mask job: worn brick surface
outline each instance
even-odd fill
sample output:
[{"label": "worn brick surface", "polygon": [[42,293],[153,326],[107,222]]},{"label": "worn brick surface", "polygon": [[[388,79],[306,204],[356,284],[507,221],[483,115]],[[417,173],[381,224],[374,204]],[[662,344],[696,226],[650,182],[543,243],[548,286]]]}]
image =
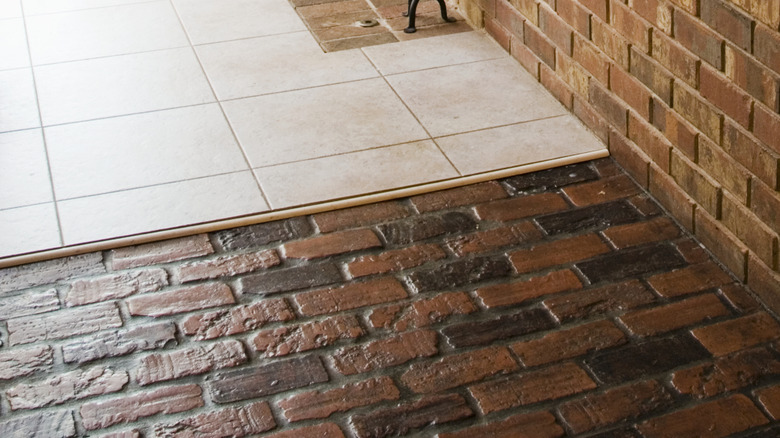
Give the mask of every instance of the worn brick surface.
[{"label": "worn brick surface", "polygon": [[[546,213],[550,213],[565,210],[569,208],[569,206],[560,194],[552,193],[539,193],[507,199],[476,205],[475,210],[479,218],[483,220],[508,221],[530,217]],[[524,187],[519,182],[517,186]]]},{"label": "worn brick surface", "polygon": [[250,344],[258,351],[268,357],[281,356],[314,349],[324,347],[343,339],[352,339],[360,337],[364,332],[356,318],[352,316],[337,316],[320,321],[316,321],[296,326],[288,326],[275,329],[261,331],[251,339]]},{"label": "worn brick surface", "polygon": [[724,355],[763,343],[775,340],[780,336],[780,325],[768,314],[764,312],[757,313],[699,328],[692,331],[695,337],[716,356]]},{"label": "worn brick surface", "polygon": [[621,320],[632,333],[639,336],[655,335],[699,323],[728,314],[728,310],[715,294],[709,294],[695,297],[646,310],[639,310],[631,312],[621,317]]},{"label": "worn brick surface", "polygon": [[35,413],[22,417],[18,417],[8,420],[0,421],[0,433],[3,436],[37,436],[63,438],[76,437],[76,429],[72,411],[66,410]]},{"label": "worn brick surface", "polygon": [[10,350],[0,350],[0,380],[9,380],[30,375],[39,370],[44,370],[49,366],[53,364],[53,351],[51,347],[44,345]]},{"label": "worn brick surface", "polygon": [[62,346],[63,360],[67,363],[82,363],[105,358],[121,356],[140,351],[159,349],[171,344],[176,344],[176,329],[172,323],[159,323],[147,325],[139,325],[128,329],[104,331],[89,337],[66,343]]},{"label": "worn brick surface", "polygon": [[470,314],[478,310],[467,294],[462,292],[440,293],[431,298],[418,300],[406,306],[393,305],[373,310],[368,318],[372,327],[393,328],[398,331],[404,331],[411,328],[423,328],[444,321],[451,316]]},{"label": "worn brick surface", "polygon": [[239,292],[245,294],[270,294],[321,286],[335,283],[342,280],[342,276],[337,266],[330,263],[323,263],[302,266],[247,275],[239,279]]},{"label": "worn brick surface", "polygon": [[117,249],[112,251],[112,267],[117,270],[170,262],[211,254],[214,250],[206,234],[202,234],[194,236],[187,237]]},{"label": "worn brick surface", "polygon": [[354,283],[337,288],[317,290],[310,292],[295,295],[294,299],[301,312],[306,315],[318,315],[343,311],[365,306],[399,300],[409,296],[402,284],[394,278],[388,277],[359,283]]},{"label": "worn brick surface", "polygon": [[577,276],[570,270],[560,270],[541,276],[534,277],[528,280],[512,283],[501,284],[478,289],[476,293],[483,305],[489,308],[499,307],[513,305],[542,296],[570,290],[580,289],[583,286]]},{"label": "worn brick surface", "polygon": [[575,265],[593,284],[606,280],[611,281],[620,280],[628,277],[639,276],[661,270],[668,270],[683,266],[685,261],[678,251],[669,245],[661,244],[621,250],[600,257],[591,261],[580,262]]},{"label": "worn brick surface", "polygon": [[72,336],[91,333],[104,329],[122,326],[122,320],[117,307],[115,303],[104,303],[87,306],[50,312],[43,315],[34,315],[7,320],[8,338],[11,345],[22,344],[43,340],[68,338]]},{"label": "worn brick surface", "polygon": [[252,304],[237,306],[227,309],[190,316],[180,322],[179,326],[183,333],[200,340],[213,338],[241,333],[259,328],[271,322],[289,321],[295,317],[292,310],[284,299],[266,299]]},{"label": "worn brick surface", "polygon": [[612,323],[607,321],[598,321],[587,324],[551,333],[538,339],[515,343],[511,347],[523,364],[530,367],[571,358],[593,351],[600,350],[622,344],[626,342],[626,335]]},{"label": "worn brick surface", "polygon": [[277,221],[253,225],[221,231],[214,233],[215,238],[223,250],[229,251],[253,248],[259,247],[274,242],[296,239],[310,235],[313,230],[311,226],[305,217],[298,217],[285,220]]},{"label": "worn brick surface", "polygon": [[43,381],[27,384],[23,384],[12,387],[5,392],[12,409],[31,409],[62,404],[68,401],[116,392],[121,390],[129,381],[128,372],[99,367],[94,367],[83,371],[79,370],[61,374]]},{"label": "worn brick surface", "polygon": [[239,438],[253,434],[261,433],[274,428],[276,424],[268,404],[264,402],[259,402],[236,408],[229,408],[202,414],[166,424],[159,424],[155,426],[155,436],[176,437],[209,436],[227,436]]},{"label": "worn brick surface", "polygon": [[490,376],[498,374],[504,374],[519,368],[505,347],[493,347],[461,354],[449,356],[437,361],[422,362],[413,364],[401,377],[401,381],[412,390],[418,393],[432,393],[478,381]]},{"label": "worn brick surface", "polygon": [[400,249],[387,251],[374,255],[361,256],[352,261],[347,263],[346,267],[351,276],[355,278],[370,275],[398,271],[418,266],[430,261],[438,260],[446,257],[446,254],[440,246],[435,244],[424,244]]},{"label": "worn brick surface", "polygon": [[503,198],[507,198],[507,193],[497,181],[491,181],[491,182],[476,184],[458,188],[421,195],[415,196],[410,199],[415,208],[421,213],[446,209],[467,205],[471,205]]},{"label": "worn brick surface", "polygon": [[74,306],[127,297],[139,293],[154,292],[168,285],[168,274],[162,269],[150,269],[79,280],[74,281],[65,295],[64,301],[67,306]]},{"label": "worn brick surface", "polygon": [[210,283],[178,289],[163,292],[133,296],[127,300],[130,315],[151,316],[163,316],[220,306],[235,303],[235,299],[229,286],[223,283]]},{"label": "worn brick surface", "polygon": [[586,234],[573,237],[539,244],[530,248],[510,253],[510,260],[517,271],[521,273],[529,272],[553,266],[557,264],[574,262],[591,258],[610,251],[609,247],[595,234]]},{"label": "worn brick surface", "polygon": [[183,264],[178,269],[178,278],[182,283],[186,282],[209,279],[213,279],[225,276],[233,276],[275,266],[279,264],[280,260],[275,251],[268,250],[254,253],[234,255],[235,256],[224,256],[213,259]]},{"label": "worn brick surface", "polygon": [[446,337],[449,344],[456,347],[483,345],[489,342],[535,332],[553,327],[555,323],[551,316],[542,309],[528,309],[509,315],[505,315],[494,319],[475,322],[469,322],[451,325],[441,330],[442,334]]},{"label": "worn brick surface", "polygon": [[558,318],[565,321],[619,311],[624,311],[653,302],[655,297],[642,283],[636,280],[631,280],[598,288],[550,298],[544,300],[544,305]]},{"label": "worn brick surface", "polygon": [[241,342],[233,340],[227,341],[198,346],[169,353],[156,353],[142,357],[138,366],[134,371],[135,379],[140,385],[144,385],[178,378],[191,375],[201,374],[212,370],[236,366],[248,361]]},{"label": "worn brick surface", "polygon": [[476,227],[476,223],[472,217],[466,214],[458,212],[452,212],[439,215],[416,216],[385,224],[379,226],[379,231],[386,242],[390,245],[404,245],[415,242],[422,241],[434,237],[448,234],[461,233],[465,231],[473,231]]},{"label": "worn brick surface", "polygon": [[537,223],[541,226],[544,231],[551,235],[581,232],[590,229],[599,229],[635,221],[641,217],[637,210],[624,200],[590,206],[570,211],[543,216],[537,219]]},{"label": "worn brick surface", "polygon": [[368,229],[359,229],[332,233],[310,238],[305,240],[300,240],[284,244],[282,248],[287,258],[298,258],[307,260],[325,257],[335,255],[381,246],[381,243],[374,232]]},{"label": "worn brick surface", "polygon": [[400,396],[400,392],[391,379],[386,376],[371,379],[320,392],[316,391],[305,392],[279,402],[279,405],[283,411],[285,417],[290,421],[298,421],[317,418],[326,418],[335,412],[344,411],[389,400],[397,400]]},{"label": "worn brick surface", "polygon": [[0,269],[0,293],[25,289],[36,286],[51,284],[62,280],[103,273],[107,270],[103,264],[103,258],[102,253],[92,253],[17,266],[8,268]]},{"label": "worn brick surface", "polygon": [[444,433],[437,435],[437,438],[457,438],[486,437],[509,437],[528,438],[534,437],[543,438],[557,438],[563,436],[565,432],[561,426],[557,423],[555,416],[548,412],[536,412],[529,414],[520,414],[512,416],[504,420],[491,423],[486,425],[473,427],[454,432]]},{"label": "worn brick surface", "polygon": [[410,274],[407,278],[416,292],[421,293],[456,288],[471,284],[503,277],[511,274],[511,267],[509,262],[504,256],[496,256],[492,257],[476,257],[455,261],[427,269],[422,269]]},{"label": "worn brick surface", "polygon": [[333,364],[337,371],[345,375],[361,373],[402,364],[416,358],[433,356],[438,352],[437,343],[437,336],[435,332],[426,330],[407,332],[393,338],[377,340],[366,344],[343,348],[334,353],[332,360]]},{"label": "worn brick surface", "polygon": [[377,411],[368,414],[356,415],[350,418],[351,427],[359,438],[378,438],[407,434],[411,429],[418,428],[431,424],[440,424],[472,416],[473,412],[462,396],[453,394],[429,396],[412,403],[403,404],[396,407]]},{"label": "worn brick surface", "polygon": [[58,294],[56,289],[49,289],[47,290],[4,294],[0,299],[0,320],[6,320],[11,318],[39,314],[59,309],[60,305]]},{"label": "worn brick surface", "polygon": [[681,370],[674,373],[672,383],[676,390],[684,394],[688,394],[698,398],[711,397],[726,392],[752,385],[760,381],[780,374],[780,360],[771,352],[765,349],[755,349],[738,352],[728,356],[718,358],[713,362]]}]

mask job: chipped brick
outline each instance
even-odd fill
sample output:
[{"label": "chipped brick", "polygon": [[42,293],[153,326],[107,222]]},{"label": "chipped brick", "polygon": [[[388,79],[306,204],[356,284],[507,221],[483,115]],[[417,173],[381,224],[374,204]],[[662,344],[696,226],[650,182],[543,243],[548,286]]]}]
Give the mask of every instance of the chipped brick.
[{"label": "chipped brick", "polygon": [[506,374],[519,368],[505,347],[491,347],[483,349],[444,357],[436,361],[428,362],[419,362],[411,365],[407,371],[401,376],[401,381],[412,390],[418,393],[432,393],[479,381],[498,374]]},{"label": "chipped brick", "polygon": [[10,388],[5,392],[12,410],[23,409],[32,409],[55,405],[59,405],[69,401],[121,391],[129,381],[129,377],[126,371],[116,371],[110,368],[96,367],[86,370],[79,370],[59,374],[42,381],[30,384],[20,384]]},{"label": "chipped brick", "polygon": [[550,333],[538,339],[515,343],[511,347],[525,366],[530,367],[571,358],[625,343],[627,337],[614,324],[608,321],[599,321]]},{"label": "chipped brick", "polygon": [[186,376],[206,373],[213,370],[236,366],[245,363],[248,359],[240,342],[235,340],[229,340],[223,342],[201,345],[168,353],[158,353],[148,355],[140,359],[139,364],[135,371],[135,379],[141,386],[164,381],[171,380]]},{"label": "chipped brick", "polygon": [[134,352],[159,349],[171,344],[176,344],[175,327],[172,323],[161,323],[143,326],[138,326],[123,330],[104,331],[87,338],[67,343],[62,347],[63,359],[66,363],[83,363],[109,357],[123,356]]},{"label": "chipped brick", "polygon": [[294,319],[294,314],[285,300],[281,298],[277,299],[268,299],[245,305],[235,306],[229,309],[219,310],[202,314],[194,315],[185,318],[179,325],[183,333],[199,340],[211,339],[245,332],[260,328],[268,323],[288,321]]},{"label": "chipped brick", "polygon": [[513,337],[548,329],[555,327],[555,323],[552,317],[542,309],[527,309],[516,313],[502,316],[493,319],[449,325],[441,330],[450,345],[456,348],[478,345],[484,345],[494,341]]},{"label": "chipped brick", "polygon": [[112,251],[112,265],[115,270],[127,269],[193,258],[213,253],[214,250],[206,234],[198,235],[140,245],[121,248]]},{"label": "chipped brick", "polygon": [[344,311],[375,304],[390,302],[406,298],[408,295],[402,284],[392,277],[388,277],[359,283],[352,283],[338,288],[318,290],[295,295],[294,299],[300,310],[304,315],[313,316]]},{"label": "chipped brick", "polygon": [[235,303],[235,299],[229,286],[223,283],[209,283],[163,292],[130,297],[126,302],[131,315],[138,316],[163,316],[186,312]]},{"label": "chipped brick", "polygon": [[274,428],[276,424],[267,402],[258,402],[243,406],[204,413],[196,416],[182,419],[173,423],[159,424],[154,427],[156,436],[162,436],[172,438],[181,438],[197,436],[219,436],[239,438],[252,434],[258,434]]},{"label": "chipped brick", "polygon": [[368,255],[357,257],[354,261],[347,263],[346,267],[350,275],[354,278],[370,275],[399,271],[422,265],[428,262],[445,258],[446,254],[437,244],[424,244],[410,247],[387,251],[374,255]]},{"label": "chipped brick", "polygon": [[580,289],[582,285],[578,278],[572,271],[568,270],[553,271],[549,274],[533,277],[525,281],[500,284],[477,289],[476,294],[487,308],[499,307],[519,304],[538,297],[571,290]]},{"label": "chipped brick", "polygon": [[200,280],[213,279],[226,276],[234,276],[272,267],[277,265],[281,262],[275,250],[267,250],[253,253],[224,256],[213,259],[187,263],[181,265],[177,268],[179,281],[183,283]]},{"label": "chipped brick", "polygon": [[405,332],[391,338],[374,341],[361,345],[346,347],[339,350],[331,357],[335,370],[344,375],[351,375],[394,366],[402,364],[419,357],[428,357],[434,355],[438,352],[437,343],[437,336],[435,332],[426,330]]},{"label": "chipped brick", "polygon": [[345,385],[337,388],[324,391],[312,391],[299,394],[283,400],[278,403],[285,417],[292,422],[310,419],[317,419],[326,418],[336,412],[344,412],[358,407],[372,405],[383,401],[396,400],[400,397],[400,393],[390,377],[384,376]]},{"label": "chipped brick", "polygon": [[415,402],[403,404],[395,407],[379,410],[366,414],[351,416],[350,425],[358,438],[381,438],[407,434],[410,430],[432,425],[445,423],[469,417],[474,414],[464,399],[459,394],[429,396]]},{"label": "chipped brick", "polygon": [[68,306],[75,306],[123,298],[140,293],[155,292],[168,285],[168,275],[163,269],[149,269],[90,278],[74,281],[65,296],[64,302]]},{"label": "chipped brick", "polygon": [[342,315],[319,321],[315,321],[295,326],[287,326],[260,332],[251,339],[250,344],[257,350],[267,357],[282,356],[328,346],[340,340],[358,338],[364,334],[363,330],[355,317],[351,315]]},{"label": "chipped brick", "polygon": [[7,321],[9,336],[9,341],[11,345],[23,344],[42,340],[63,339],[71,336],[91,333],[102,330],[122,326],[122,321],[115,303],[104,303],[87,306],[50,312],[43,315],[35,315],[12,319]]}]

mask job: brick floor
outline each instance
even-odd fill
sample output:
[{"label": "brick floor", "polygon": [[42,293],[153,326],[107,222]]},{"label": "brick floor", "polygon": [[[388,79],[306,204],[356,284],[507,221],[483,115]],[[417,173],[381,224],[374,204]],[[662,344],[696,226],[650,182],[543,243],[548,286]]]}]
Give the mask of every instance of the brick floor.
[{"label": "brick floor", "polygon": [[404,435],[450,437],[759,437],[780,435],[780,325],[745,288],[730,277],[611,162],[607,159],[411,198],[0,270],[0,437],[176,437],[180,436],[377,437]]}]

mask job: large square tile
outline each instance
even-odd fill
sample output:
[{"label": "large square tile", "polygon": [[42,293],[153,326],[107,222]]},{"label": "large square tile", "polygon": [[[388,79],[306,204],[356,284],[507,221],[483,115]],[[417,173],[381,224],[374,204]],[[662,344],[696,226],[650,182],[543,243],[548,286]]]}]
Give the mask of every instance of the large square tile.
[{"label": "large square tile", "polygon": [[193,44],[201,44],[306,30],[305,26],[289,3],[285,0],[173,0],[175,6]]},{"label": "large square tile", "polygon": [[0,210],[0,257],[2,257],[55,248],[61,246],[59,230],[56,211],[53,203],[42,204],[5,210]]},{"label": "large square tile", "polygon": [[261,212],[268,210],[257,184],[250,171],[245,171],[113,193],[63,201],[58,203],[64,243],[70,245],[190,225]]},{"label": "large square tile", "polygon": [[447,156],[462,174],[469,175],[521,165],[535,163],[605,149],[605,146],[572,115],[556,117],[435,139]]},{"label": "large square tile", "polygon": [[4,209],[48,202],[53,200],[49,171],[42,133],[40,129],[34,129],[0,134],[0,209]]},{"label": "large square tile", "polygon": [[45,130],[55,191],[59,200],[85,196],[245,170],[249,168],[218,104],[196,106],[52,127]]},{"label": "large square tile", "polygon": [[380,76],[376,70],[359,50],[353,50],[325,54],[307,31],[288,34],[205,45],[196,47],[197,52],[219,99],[225,100],[357,80]]},{"label": "large square tile", "polygon": [[209,85],[191,48],[181,48],[160,51],[35,67],[41,113],[45,125],[64,123],[200,104],[215,101]]},{"label": "large square tile", "polygon": [[12,18],[10,19],[0,20],[0,70],[21,68],[30,66],[30,61],[27,46],[27,42],[23,18]]},{"label": "large square tile", "polygon": [[33,128],[41,126],[32,71],[30,68],[0,71],[0,132]]},{"label": "large square tile", "polygon": [[273,209],[291,207],[353,196],[368,194],[452,178],[459,176],[457,172],[431,140],[363,151],[258,169],[254,170]]},{"label": "large square tile", "polygon": [[69,0],[65,1],[61,0],[21,0],[24,6],[25,14],[28,16],[42,14],[47,14],[87,9],[108,7],[117,5],[141,2],[145,0]]},{"label": "large square tile", "polygon": [[481,33],[472,31],[414,40],[398,44],[389,44],[367,47],[362,49],[382,74],[393,74],[427,69],[446,66],[500,58],[505,58],[510,55],[488,37]]},{"label": "large square tile", "polygon": [[408,142],[428,138],[425,132],[384,81],[380,79],[361,81],[231,101],[223,103],[228,118],[253,167],[259,167]]},{"label": "large square tile", "polygon": [[22,11],[21,4],[20,0],[0,0],[0,19],[22,17]]},{"label": "large square tile", "polygon": [[434,137],[494,127],[564,114],[568,112],[511,57],[497,60],[486,61],[388,76],[388,81],[423,124]]},{"label": "large square tile", "polygon": [[150,2],[27,17],[28,35],[33,64],[37,65],[123,54],[136,53],[154,50],[188,46],[188,41],[169,0]]}]

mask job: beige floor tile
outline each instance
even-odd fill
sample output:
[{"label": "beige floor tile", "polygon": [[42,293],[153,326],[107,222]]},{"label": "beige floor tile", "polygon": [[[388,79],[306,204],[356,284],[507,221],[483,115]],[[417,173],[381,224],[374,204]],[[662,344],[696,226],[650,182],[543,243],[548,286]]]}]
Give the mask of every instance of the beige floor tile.
[{"label": "beige floor tile", "polygon": [[205,103],[215,101],[211,90],[191,48],[181,48],[160,51],[35,67],[41,113],[45,125],[73,122]]},{"label": "beige floor tile", "polygon": [[0,71],[0,132],[41,127],[32,72],[30,68]]},{"label": "beige floor tile", "polygon": [[64,243],[69,245],[200,223],[265,211],[267,208],[251,171],[235,173],[173,183],[145,188],[69,200],[58,203]]},{"label": "beige floor tile", "polygon": [[148,0],[56,0],[21,0],[24,6],[25,15],[29,16],[34,15],[55,13],[113,6],[124,4],[137,3],[143,2]]},{"label": "beige floor tile", "polygon": [[395,74],[446,66],[509,57],[507,53],[485,35],[478,32],[464,32],[433,38],[427,38],[410,41],[400,44],[391,44],[368,47],[362,49],[382,74]]},{"label": "beige floor tile", "polygon": [[324,53],[307,31],[288,34],[205,45],[196,47],[197,52],[219,99],[225,100],[357,80],[379,76],[378,73],[358,49],[334,53]]},{"label": "beige floor tile", "polygon": [[21,4],[20,0],[0,0],[0,19],[22,17],[22,13]]},{"label": "beige floor tile", "polygon": [[249,168],[218,105],[210,104],[45,128],[48,150],[56,195],[59,200],[92,195],[244,170]]},{"label": "beige floor tile", "polygon": [[255,169],[255,171],[273,209],[290,207],[346,197],[384,191],[391,189],[457,177],[458,173],[431,140],[370,150],[265,168]]},{"label": "beige floor tile", "polygon": [[0,210],[0,257],[61,247],[56,211],[53,203],[42,204],[5,210]]},{"label": "beige floor tile", "polygon": [[22,68],[31,66],[27,47],[27,41],[25,32],[24,21],[22,18],[13,18],[0,20],[0,70]]},{"label": "beige floor tile", "polygon": [[296,13],[286,0],[172,0],[181,18],[193,44],[201,44],[300,31],[307,29]]},{"label": "beige floor tile", "polygon": [[605,149],[605,146],[572,115],[562,116],[446,137],[435,139],[440,147],[462,174],[469,175],[510,167],[538,162]]},{"label": "beige floor tile", "polygon": [[499,126],[563,114],[567,111],[511,57],[497,60],[486,61],[388,76],[388,81],[425,127],[434,137]]},{"label": "beige floor tile", "polygon": [[53,200],[46,155],[41,129],[33,129],[0,134],[0,209],[4,209],[48,202]]},{"label": "beige floor tile", "polygon": [[27,17],[27,27],[33,64],[38,65],[171,48],[188,46],[187,38],[169,1],[158,1]]},{"label": "beige floor tile", "polygon": [[361,81],[231,101],[223,104],[229,120],[253,167],[259,167],[408,142],[427,138],[426,133],[383,80],[379,79]]}]

